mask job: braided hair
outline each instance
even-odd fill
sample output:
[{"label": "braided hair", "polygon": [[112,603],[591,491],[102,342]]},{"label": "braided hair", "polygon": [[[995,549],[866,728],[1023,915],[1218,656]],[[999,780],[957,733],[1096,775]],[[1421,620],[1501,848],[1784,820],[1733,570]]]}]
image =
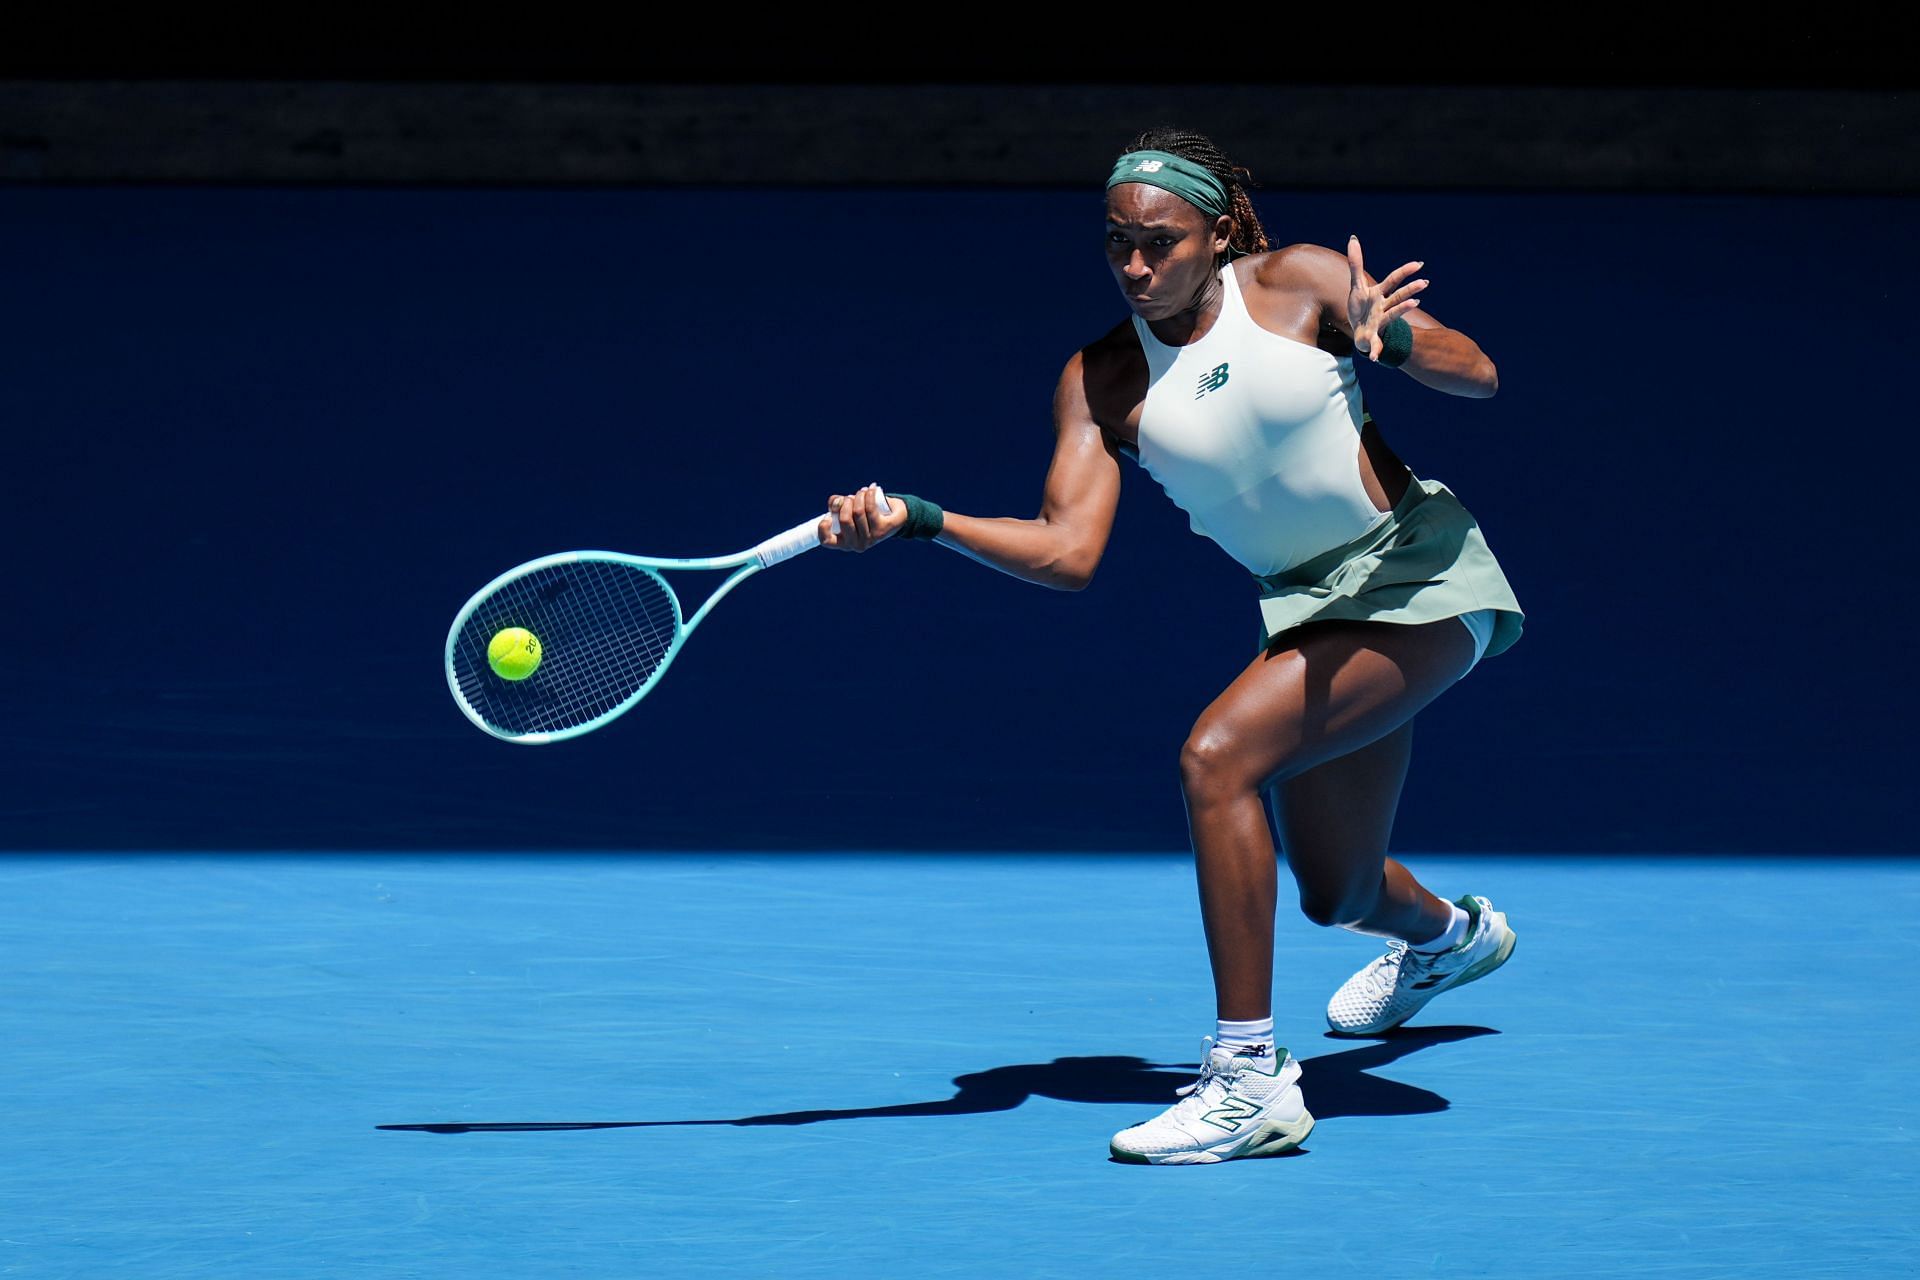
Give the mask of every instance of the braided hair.
[{"label": "braided hair", "polygon": [[1230,241],[1233,248],[1245,254],[1265,253],[1270,247],[1263,228],[1245,189],[1252,176],[1248,169],[1232,165],[1214,142],[1204,134],[1168,127],[1157,127],[1141,133],[1122,153],[1141,150],[1158,150],[1172,153],[1202,166],[1222,183],[1230,197],[1230,215],[1235,225]]}]

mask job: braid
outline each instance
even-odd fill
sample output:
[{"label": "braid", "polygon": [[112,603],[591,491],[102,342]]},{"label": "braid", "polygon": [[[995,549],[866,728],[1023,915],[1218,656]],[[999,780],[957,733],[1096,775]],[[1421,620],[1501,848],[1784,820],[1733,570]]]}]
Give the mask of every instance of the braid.
[{"label": "braid", "polygon": [[1222,182],[1230,196],[1230,214],[1235,224],[1230,243],[1236,249],[1247,254],[1266,252],[1270,247],[1245,187],[1252,177],[1248,169],[1232,165],[1217,145],[1204,134],[1168,127],[1157,127],[1141,133],[1126,150],[1157,150],[1169,152],[1200,165]]}]

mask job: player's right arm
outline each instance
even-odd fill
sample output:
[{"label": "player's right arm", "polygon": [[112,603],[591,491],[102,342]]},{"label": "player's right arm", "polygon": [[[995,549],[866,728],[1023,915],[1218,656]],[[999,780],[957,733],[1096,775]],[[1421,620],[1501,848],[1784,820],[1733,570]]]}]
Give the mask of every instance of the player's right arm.
[{"label": "player's right arm", "polygon": [[[934,540],[1009,575],[1060,590],[1077,591],[1088,585],[1103,554],[1115,516],[1121,484],[1120,457],[1116,444],[1096,421],[1089,402],[1086,352],[1077,352],[1067,363],[1057,385],[1054,400],[1055,451],[1044,483],[1040,513],[1031,519],[971,516],[949,510],[943,511],[943,529]],[[840,515],[844,528],[835,532],[822,520],[822,546],[861,552],[899,531],[907,517],[902,503],[890,515],[877,512],[878,489],[871,486],[854,495],[829,497],[829,508]]]},{"label": "player's right arm", "polygon": [[1116,512],[1121,486],[1120,457],[1111,439],[1095,421],[1089,408],[1083,355],[1076,352],[1064,368],[1054,396],[1055,449],[1045,481],[1039,514],[1032,519],[969,516],[947,510],[938,542],[1012,576],[1060,590],[1076,591],[1087,587],[1104,552]]}]

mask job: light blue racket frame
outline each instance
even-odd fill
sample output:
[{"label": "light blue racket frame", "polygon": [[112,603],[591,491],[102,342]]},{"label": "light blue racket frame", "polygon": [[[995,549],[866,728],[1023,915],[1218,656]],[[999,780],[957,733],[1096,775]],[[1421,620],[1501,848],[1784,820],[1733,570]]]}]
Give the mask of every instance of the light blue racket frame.
[{"label": "light blue racket frame", "polygon": [[[840,527],[837,515],[830,512],[805,521],[745,551],[726,556],[703,558],[643,557],[614,552],[589,550],[562,552],[529,561],[504,572],[477,591],[458,612],[448,632],[443,656],[446,681],[456,703],[471,722],[495,738],[526,745],[542,745],[577,737],[609,723],[638,703],[663,677],[688,636],[727,594],[755,573],[820,546],[819,524],[824,518],[836,534]],[[615,705],[579,723],[549,730],[515,732],[492,722],[461,685],[458,662],[461,633],[470,619],[505,589],[548,569],[595,562],[644,571],[671,604],[673,632],[664,652],[642,683]],[[678,598],[656,570],[719,571],[736,570],[684,621]],[[883,514],[892,510],[883,495],[878,503]],[[477,680],[500,678],[489,673]]]}]

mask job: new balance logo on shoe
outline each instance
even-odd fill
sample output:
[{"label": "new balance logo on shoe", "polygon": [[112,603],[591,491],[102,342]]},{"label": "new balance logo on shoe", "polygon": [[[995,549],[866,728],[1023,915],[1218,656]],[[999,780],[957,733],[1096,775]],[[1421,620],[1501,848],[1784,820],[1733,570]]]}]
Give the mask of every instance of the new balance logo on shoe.
[{"label": "new balance logo on shoe", "polygon": [[1230,1132],[1261,1110],[1258,1105],[1246,1099],[1229,1096],[1220,1104],[1199,1118],[1205,1122]]},{"label": "new balance logo on shoe", "polygon": [[1208,1164],[1247,1157],[1274,1155],[1299,1147],[1315,1125],[1297,1083],[1301,1071],[1281,1047],[1271,1046],[1281,1063],[1271,1073],[1241,1056],[1247,1050],[1211,1044],[1211,1038],[1198,1079],[1176,1091],[1181,1100],[1158,1116],[1115,1134],[1109,1145],[1111,1156],[1123,1163],[1166,1164]]}]

